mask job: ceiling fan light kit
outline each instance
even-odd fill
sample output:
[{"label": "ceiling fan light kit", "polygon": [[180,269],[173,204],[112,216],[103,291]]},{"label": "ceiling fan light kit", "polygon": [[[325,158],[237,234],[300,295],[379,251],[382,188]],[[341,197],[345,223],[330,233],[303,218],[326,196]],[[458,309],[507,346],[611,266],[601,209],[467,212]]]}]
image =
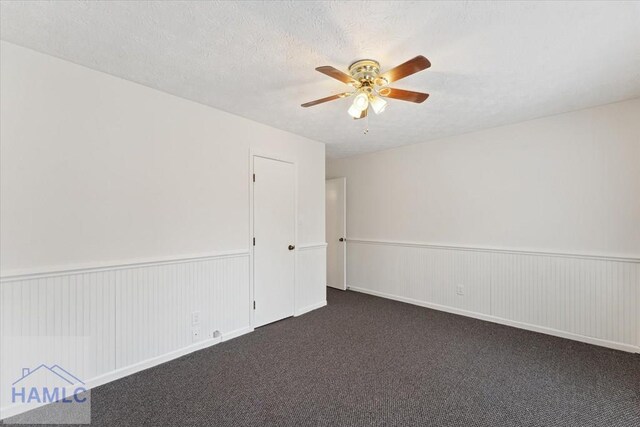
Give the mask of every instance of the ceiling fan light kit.
[{"label": "ceiling fan light kit", "polygon": [[366,118],[369,107],[377,114],[381,114],[385,109],[388,103],[384,98],[389,98],[418,103],[424,102],[430,96],[425,93],[389,88],[388,84],[428,68],[432,65],[425,56],[418,56],[384,73],[380,73],[380,66],[377,61],[369,59],[358,60],[349,66],[349,75],[331,66],[323,66],[316,68],[316,70],[353,87],[353,91],[334,95],[300,105],[305,108],[337,99],[348,97],[355,97],[347,113],[355,119]]},{"label": "ceiling fan light kit", "polygon": [[379,96],[376,96],[371,98],[370,104],[375,114],[379,114],[383,112],[385,109],[388,103],[383,99]]},{"label": "ceiling fan light kit", "polygon": [[359,119],[362,114],[363,109],[359,108],[354,102],[350,107],[348,110],[348,114],[352,116],[355,119]]}]

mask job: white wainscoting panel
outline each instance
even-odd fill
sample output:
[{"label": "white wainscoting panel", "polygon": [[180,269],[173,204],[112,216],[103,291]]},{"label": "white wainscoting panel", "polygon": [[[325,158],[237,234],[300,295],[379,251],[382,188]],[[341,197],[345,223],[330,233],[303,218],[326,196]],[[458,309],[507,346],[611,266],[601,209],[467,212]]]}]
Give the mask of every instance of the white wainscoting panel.
[{"label": "white wainscoting panel", "polygon": [[296,251],[296,275],[295,316],[301,315],[310,311],[326,305],[326,243],[322,242],[317,244],[299,245]]},{"label": "white wainscoting panel", "polygon": [[[0,290],[1,371],[0,375],[2,418],[19,413],[20,408],[10,404],[10,384],[19,378],[22,368],[58,364],[92,387],[252,330],[250,323],[249,254],[236,252],[185,259],[82,269],[3,278]],[[192,312],[199,312],[200,337],[195,341],[192,335]]]},{"label": "white wainscoting panel", "polygon": [[[640,259],[543,253],[440,246],[426,244],[349,239],[347,281],[350,289],[361,291],[438,309],[627,351],[640,351]],[[456,293],[459,285],[463,285],[463,296]]]}]

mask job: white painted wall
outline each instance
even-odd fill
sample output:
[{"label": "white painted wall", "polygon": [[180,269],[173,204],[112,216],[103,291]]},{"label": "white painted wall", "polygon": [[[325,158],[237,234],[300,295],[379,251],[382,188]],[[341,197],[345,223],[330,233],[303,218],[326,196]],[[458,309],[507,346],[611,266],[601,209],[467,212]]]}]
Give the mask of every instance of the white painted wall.
[{"label": "white painted wall", "polygon": [[[324,144],[295,135],[5,42],[1,42],[0,189],[0,234],[2,367],[1,374],[2,416],[18,411],[7,403],[6,383],[15,380],[20,363],[59,363],[90,384],[98,384],[250,330],[250,155],[251,151],[294,160],[297,165],[297,246],[302,248],[296,263],[296,315],[325,304],[324,253]],[[191,312],[200,311],[202,338],[192,345]],[[213,330],[220,330],[222,338],[210,338]]]},{"label": "white painted wall", "polygon": [[136,259],[179,256],[213,251],[247,249],[249,216],[248,205],[249,148],[253,147],[275,155],[284,154],[297,160],[299,171],[298,235],[300,244],[324,242],[324,180],[324,144],[319,143],[233,115],[7,43],[2,41],[2,154],[1,198],[2,231],[1,242],[3,275],[8,271]]},{"label": "white painted wall", "polygon": [[[347,176],[348,286],[437,308],[484,316],[494,320],[625,349],[636,349],[640,342],[640,98],[623,102],[346,159],[330,160],[327,165],[327,177]],[[493,256],[487,259],[463,260],[460,256],[470,250]],[[584,256],[577,263],[574,256],[551,256],[547,253]],[[458,283],[465,287],[463,296],[455,294]]]},{"label": "white painted wall", "polygon": [[640,99],[628,101],[430,142],[345,159],[329,160],[327,167],[327,177],[348,176],[348,231],[352,237],[430,242],[446,244],[589,253],[640,257],[640,148]]}]

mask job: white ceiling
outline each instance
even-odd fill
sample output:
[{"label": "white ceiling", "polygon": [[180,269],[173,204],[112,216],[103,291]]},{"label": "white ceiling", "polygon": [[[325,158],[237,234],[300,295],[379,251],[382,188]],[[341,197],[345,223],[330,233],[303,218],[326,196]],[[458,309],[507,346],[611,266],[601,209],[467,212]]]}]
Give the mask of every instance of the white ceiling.
[{"label": "white ceiling", "polygon": [[[3,2],[0,10],[2,39],[326,143],[328,157],[341,157],[399,146],[640,96],[640,2],[235,2]],[[363,135],[363,121],[354,121],[347,114],[348,98],[303,110],[301,103],[343,91],[346,86],[313,70],[319,65],[331,65],[343,70],[357,58],[377,58],[385,70],[419,54],[429,57],[433,65],[430,69],[395,83],[394,87],[427,92],[432,96],[422,105],[392,100],[384,114],[370,117],[368,135]]]}]

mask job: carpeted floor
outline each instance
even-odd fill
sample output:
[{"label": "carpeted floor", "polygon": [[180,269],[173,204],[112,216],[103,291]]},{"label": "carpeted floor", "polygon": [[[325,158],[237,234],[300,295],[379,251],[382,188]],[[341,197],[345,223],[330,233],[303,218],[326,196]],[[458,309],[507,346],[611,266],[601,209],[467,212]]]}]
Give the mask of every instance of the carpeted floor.
[{"label": "carpeted floor", "polygon": [[345,426],[408,425],[433,426],[640,426],[640,355],[616,351],[414,306],[358,293],[328,290],[328,306],[297,318],[290,318],[258,329],[252,333],[97,388],[92,391],[92,424],[104,426],[244,426],[273,425],[300,426],[335,425]]}]

